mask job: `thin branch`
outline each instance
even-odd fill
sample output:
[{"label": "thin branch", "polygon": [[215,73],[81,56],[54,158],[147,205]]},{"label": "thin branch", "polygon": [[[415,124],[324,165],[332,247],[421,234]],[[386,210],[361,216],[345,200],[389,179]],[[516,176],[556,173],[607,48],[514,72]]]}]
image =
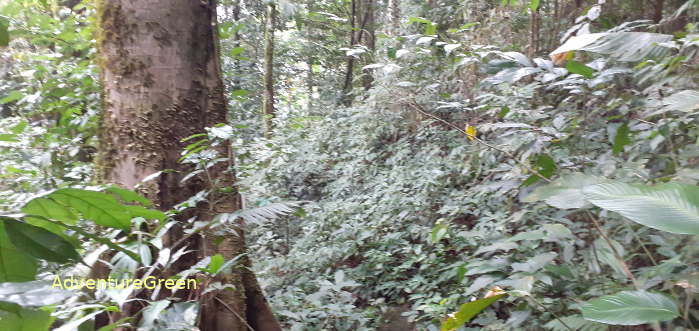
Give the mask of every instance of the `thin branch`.
[{"label": "thin branch", "polygon": [[529,166],[523,162],[516,158],[516,156],[509,152],[494,146],[475,136],[469,134],[462,129],[451,123],[445,120],[425,111],[422,107],[413,100],[408,105],[412,106],[416,110],[424,115],[428,116],[453,128],[479,143],[487,147],[500,152],[504,154],[511,159],[526,169],[531,173],[548,183],[552,182],[551,180]]},{"label": "thin branch", "polygon": [[553,315],[555,319],[559,321],[565,328],[571,331],[575,331],[574,330],[566,324],[559,316],[548,309],[542,304],[536,300],[533,296],[529,295],[525,296],[529,299],[530,299],[545,311]]},{"label": "thin branch", "polygon": [[637,283],[636,279],[631,272],[630,269],[616,248],[612,243],[610,239],[602,229],[598,221],[590,211],[585,210],[586,213],[599,233],[607,243],[616,259],[620,262],[627,276],[632,282],[633,286],[638,290],[640,289]]}]

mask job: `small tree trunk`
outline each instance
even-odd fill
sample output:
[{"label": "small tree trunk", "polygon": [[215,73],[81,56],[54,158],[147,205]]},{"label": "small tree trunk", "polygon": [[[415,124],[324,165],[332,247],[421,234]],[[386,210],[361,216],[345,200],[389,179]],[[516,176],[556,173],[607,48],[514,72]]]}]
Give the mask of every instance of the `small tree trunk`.
[{"label": "small tree trunk", "polygon": [[[373,56],[375,49],[375,15],[374,11],[373,0],[366,0],[364,8],[365,13],[362,25],[362,38],[363,44],[371,51],[365,55],[365,64],[371,64],[374,58]],[[365,90],[370,90],[374,80],[372,73],[372,69],[366,69],[362,81]]]},{"label": "small tree trunk", "polygon": [[[351,96],[352,91],[353,70],[354,64],[354,56],[347,56],[347,62],[344,83],[342,90],[342,95],[339,101],[346,106],[351,106],[353,97]],[[355,21],[357,13],[357,7],[356,0],[351,0],[351,4],[350,25],[351,28],[350,33],[350,48],[354,47],[357,39],[357,32],[355,31],[356,25]]]},{"label": "small tree trunk", "polygon": [[276,13],[275,6],[271,1],[267,6],[265,30],[264,70],[263,84],[264,86],[263,109],[262,113],[264,130],[265,137],[271,137],[271,133],[273,128],[273,119],[275,115],[274,100],[274,92],[273,71],[274,65],[273,61],[274,47],[274,25]]}]

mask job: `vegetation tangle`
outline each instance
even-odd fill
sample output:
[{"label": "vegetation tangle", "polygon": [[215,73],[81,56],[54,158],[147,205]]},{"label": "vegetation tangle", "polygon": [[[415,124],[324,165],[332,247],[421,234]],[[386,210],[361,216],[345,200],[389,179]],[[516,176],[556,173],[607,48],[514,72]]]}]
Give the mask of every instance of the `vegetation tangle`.
[{"label": "vegetation tangle", "polygon": [[199,330],[205,331],[350,330],[408,331],[521,330],[699,330],[699,1],[695,0],[419,0],[0,0],[0,330],[20,331]]}]

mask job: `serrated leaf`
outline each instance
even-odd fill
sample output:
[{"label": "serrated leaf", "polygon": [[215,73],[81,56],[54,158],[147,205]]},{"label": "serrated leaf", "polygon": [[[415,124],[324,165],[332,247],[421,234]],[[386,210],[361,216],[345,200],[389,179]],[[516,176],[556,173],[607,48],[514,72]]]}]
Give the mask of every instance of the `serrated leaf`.
[{"label": "serrated leaf", "polygon": [[72,245],[63,238],[47,230],[9,218],[2,218],[8,236],[13,245],[18,249],[37,258],[53,262],[64,263],[80,260],[80,256]]},{"label": "serrated leaf", "polygon": [[693,185],[679,184],[664,184],[653,187],[635,186],[619,182],[611,182],[587,186],[583,190],[586,199],[591,203],[601,208],[616,212],[633,221],[652,228],[678,234],[699,234],[699,187]]},{"label": "serrated leaf", "polygon": [[458,312],[455,313],[445,321],[442,323],[441,330],[444,331],[450,331],[455,330],[471,320],[473,318],[496,301],[505,296],[507,294],[501,294],[473,301],[461,305]]},{"label": "serrated leaf", "polygon": [[581,305],[582,314],[585,319],[602,323],[616,325],[637,325],[660,321],[666,321],[671,320],[679,316],[678,308],[675,302],[662,294],[652,293],[641,290],[635,291],[623,291],[615,294],[593,299]]}]

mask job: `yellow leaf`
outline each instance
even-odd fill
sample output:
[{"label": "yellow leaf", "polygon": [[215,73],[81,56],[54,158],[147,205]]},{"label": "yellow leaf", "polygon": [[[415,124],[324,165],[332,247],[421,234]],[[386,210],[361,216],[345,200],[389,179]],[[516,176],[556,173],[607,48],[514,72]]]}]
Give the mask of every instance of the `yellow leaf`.
[{"label": "yellow leaf", "polygon": [[568,60],[572,59],[574,52],[570,51],[566,52],[554,54],[550,55],[551,58],[554,65],[562,65]]},{"label": "yellow leaf", "polygon": [[467,125],[465,129],[465,131],[469,140],[474,140],[476,136],[476,132],[477,134],[475,127],[468,125]]}]

